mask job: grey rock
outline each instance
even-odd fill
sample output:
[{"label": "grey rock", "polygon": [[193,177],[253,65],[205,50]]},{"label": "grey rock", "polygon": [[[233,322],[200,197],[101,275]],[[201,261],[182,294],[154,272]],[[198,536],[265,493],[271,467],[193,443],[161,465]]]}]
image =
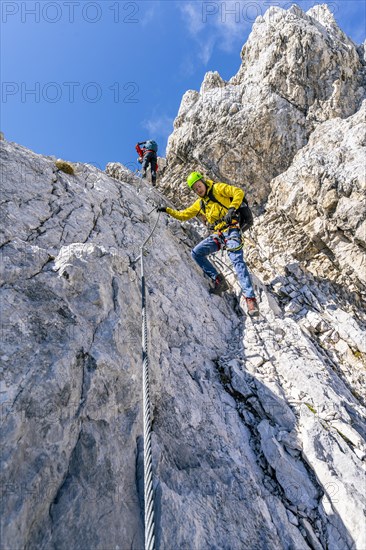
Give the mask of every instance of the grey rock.
[{"label": "grey rock", "polygon": [[310,523],[305,518],[301,518],[300,521],[301,525],[302,525],[306,532],[307,539],[309,540],[310,545],[313,550],[322,550],[323,548],[315,534],[313,529]]},{"label": "grey rock", "polygon": [[296,516],[288,509],[287,508],[286,512],[290,523],[296,526],[300,525],[299,524],[299,522]]},{"label": "grey rock", "polygon": [[297,460],[285,453],[284,448],[275,440],[275,431],[269,424],[267,420],[263,420],[258,427],[261,437],[261,441],[262,449],[266,458],[275,471],[277,479],[284,491],[288,500],[293,504],[297,506],[305,506],[314,509],[317,505],[318,493],[316,489],[309,478],[305,468],[301,461]]},{"label": "grey rock", "polygon": [[257,381],[256,383],[257,389],[257,394],[265,411],[270,418],[275,421],[278,426],[283,427],[290,431],[296,426],[296,420],[295,416],[288,405],[283,400],[277,396],[265,385]]}]

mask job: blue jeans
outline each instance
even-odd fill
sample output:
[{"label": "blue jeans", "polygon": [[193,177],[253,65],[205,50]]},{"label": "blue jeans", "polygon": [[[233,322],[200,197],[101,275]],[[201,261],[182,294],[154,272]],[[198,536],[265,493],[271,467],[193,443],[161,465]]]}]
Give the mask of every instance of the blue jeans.
[{"label": "blue jeans", "polygon": [[[191,252],[192,257],[202,269],[211,279],[215,280],[218,272],[212,264],[207,258],[208,255],[216,252],[220,249],[220,245],[215,240],[215,235],[211,235],[199,243]],[[255,294],[249,272],[243,256],[243,249],[237,250],[239,251],[228,252],[229,257],[236,271],[244,296],[248,298],[254,298]],[[227,231],[222,234],[225,240],[228,249],[236,247],[240,245],[241,239],[239,230],[234,228]]]},{"label": "blue jeans", "polygon": [[152,151],[150,151],[145,154],[144,155],[142,165],[142,169],[143,173],[146,173],[146,171],[150,163],[151,169],[152,183],[155,184],[156,180],[156,175],[157,157],[156,153]]}]

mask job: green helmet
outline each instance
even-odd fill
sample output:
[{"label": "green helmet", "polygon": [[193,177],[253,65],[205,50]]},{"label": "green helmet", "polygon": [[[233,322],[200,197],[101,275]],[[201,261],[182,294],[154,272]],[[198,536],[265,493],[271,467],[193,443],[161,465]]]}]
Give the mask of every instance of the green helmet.
[{"label": "green helmet", "polygon": [[187,184],[191,189],[194,184],[195,183],[200,180],[203,179],[203,175],[201,173],[197,172],[193,172],[188,176],[187,180]]}]

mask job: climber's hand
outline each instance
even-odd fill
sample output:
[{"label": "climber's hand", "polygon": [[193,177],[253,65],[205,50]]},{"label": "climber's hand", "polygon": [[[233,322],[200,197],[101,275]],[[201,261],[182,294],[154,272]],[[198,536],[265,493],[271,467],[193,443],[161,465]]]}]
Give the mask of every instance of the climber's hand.
[{"label": "climber's hand", "polygon": [[159,205],[156,210],[158,211],[156,212],[166,212],[166,207],[162,205]]},{"label": "climber's hand", "polygon": [[232,208],[229,208],[227,213],[226,214],[223,219],[228,225],[231,224],[235,213],[235,208],[231,207]]}]

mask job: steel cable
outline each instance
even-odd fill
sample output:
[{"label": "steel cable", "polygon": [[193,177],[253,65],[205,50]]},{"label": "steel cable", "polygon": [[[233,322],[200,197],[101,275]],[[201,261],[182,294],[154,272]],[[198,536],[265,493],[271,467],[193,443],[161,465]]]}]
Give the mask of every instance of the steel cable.
[{"label": "steel cable", "polygon": [[151,437],[152,428],[151,423],[151,404],[150,395],[149,372],[148,337],[146,303],[146,290],[144,268],[144,249],[151,238],[158,224],[159,214],[152,231],[142,245],[140,256],[135,261],[141,260],[141,285],[142,307],[142,350],[143,372],[143,426],[144,448],[144,510],[145,550],[155,550],[155,534],[154,505],[153,481],[152,460]]}]

